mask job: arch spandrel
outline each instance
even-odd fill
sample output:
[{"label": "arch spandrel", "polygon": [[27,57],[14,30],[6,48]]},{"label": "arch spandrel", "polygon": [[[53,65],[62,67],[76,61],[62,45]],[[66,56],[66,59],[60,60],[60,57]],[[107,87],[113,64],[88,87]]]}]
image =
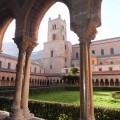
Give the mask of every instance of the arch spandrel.
[{"label": "arch spandrel", "polygon": [[88,24],[89,20],[89,19],[94,23],[95,27],[99,27],[101,24],[101,4],[102,0],[83,0],[79,1],[77,0],[77,2],[72,2],[75,4],[72,4],[72,12],[70,16],[70,20],[71,30],[75,32],[79,37],[80,34],[84,34],[80,32],[86,31],[84,32],[86,32],[87,27],[89,23]]},{"label": "arch spandrel", "polygon": [[25,34],[30,37],[34,37],[32,38],[37,39],[38,35],[38,31],[40,23],[45,14],[51,6],[55,4],[57,2],[61,2],[68,6],[68,10],[69,9],[71,4],[71,0],[45,0],[47,1],[43,0],[39,0],[41,1],[35,1],[31,3],[30,8],[27,9],[29,9],[25,16],[26,16],[24,24],[24,29],[26,33]]},{"label": "arch spandrel", "polygon": [[8,9],[4,8],[0,13],[0,51],[2,51],[1,48],[2,50],[2,45],[3,37],[7,28],[14,18],[15,18],[14,15],[10,9]]}]

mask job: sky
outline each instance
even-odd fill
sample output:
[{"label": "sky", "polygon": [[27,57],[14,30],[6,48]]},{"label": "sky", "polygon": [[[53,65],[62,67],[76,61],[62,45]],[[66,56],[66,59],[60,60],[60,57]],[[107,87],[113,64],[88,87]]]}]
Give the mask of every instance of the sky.
[{"label": "sky", "polygon": [[[120,0],[102,0],[101,14],[101,18],[102,24],[98,29],[97,27],[98,33],[96,36],[95,40],[108,39],[106,38],[120,37]],[[69,11],[66,5],[62,3],[58,2],[59,3],[54,4],[47,12],[43,18],[39,27],[38,41],[39,45],[34,49],[34,51],[38,51],[43,49],[44,47],[43,43],[47,41],[47,37],[48,23],[49,18],[53,19],[57,18],[60,13],[62,19],[65,20],[66,20],[67,26],[67,40],[72,42],[70,43],[74,44],[79,43],[77,35],[72,31],[70,31],[70,22]],[[3,42],[13,42],[12,38],[14,38],[15,28],[15,19],[9,26],[4,36]]]}]

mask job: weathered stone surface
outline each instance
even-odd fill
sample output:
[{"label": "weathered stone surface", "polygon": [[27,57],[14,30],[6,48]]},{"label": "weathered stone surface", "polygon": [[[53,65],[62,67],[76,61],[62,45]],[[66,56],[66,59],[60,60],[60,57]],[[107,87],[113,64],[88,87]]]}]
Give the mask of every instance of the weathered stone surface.
[{"label": "weathered stone surface", "polygon": [[7,117],[9,117],[9,112],[5,111],[0,111],[0,120],[2,120],[6,118]]}]

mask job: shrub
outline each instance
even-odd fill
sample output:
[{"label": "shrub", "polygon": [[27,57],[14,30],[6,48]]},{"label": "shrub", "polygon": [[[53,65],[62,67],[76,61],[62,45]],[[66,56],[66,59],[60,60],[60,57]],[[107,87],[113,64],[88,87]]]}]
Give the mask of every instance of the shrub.
[{"label": "shrub", "polygon": [[[35,116],[49,120],[79,120],[80,113],[79,106],[75,106],[71,105],[71,106],[65,104],[51,103],[45,102],[33,101],[29,101],[29,108],[30,110]],[[96,109],[95,107],[95,116],[96,120],[120,120],[120,109],[109,109],[97,107]],[[0,100],[0,108],[1,110],[5,110],[10,112],[11,110],[12,102],[13,102],[11,98],[7,98],[1,97]]]},{"label": "shrub", "polygon": [[111,92],[111,97],[115,99],[120,99],[120,91],[114,91],[116,92]]}]

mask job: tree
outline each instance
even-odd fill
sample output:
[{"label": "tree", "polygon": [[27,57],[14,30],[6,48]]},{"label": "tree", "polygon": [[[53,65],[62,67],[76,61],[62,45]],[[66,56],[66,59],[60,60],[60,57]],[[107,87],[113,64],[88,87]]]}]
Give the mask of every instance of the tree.
[{"label": "tree", "polygon": [[75,67],[71,67],[70,70],[73,75],[75,75],[79,70],[79,69]]}]

